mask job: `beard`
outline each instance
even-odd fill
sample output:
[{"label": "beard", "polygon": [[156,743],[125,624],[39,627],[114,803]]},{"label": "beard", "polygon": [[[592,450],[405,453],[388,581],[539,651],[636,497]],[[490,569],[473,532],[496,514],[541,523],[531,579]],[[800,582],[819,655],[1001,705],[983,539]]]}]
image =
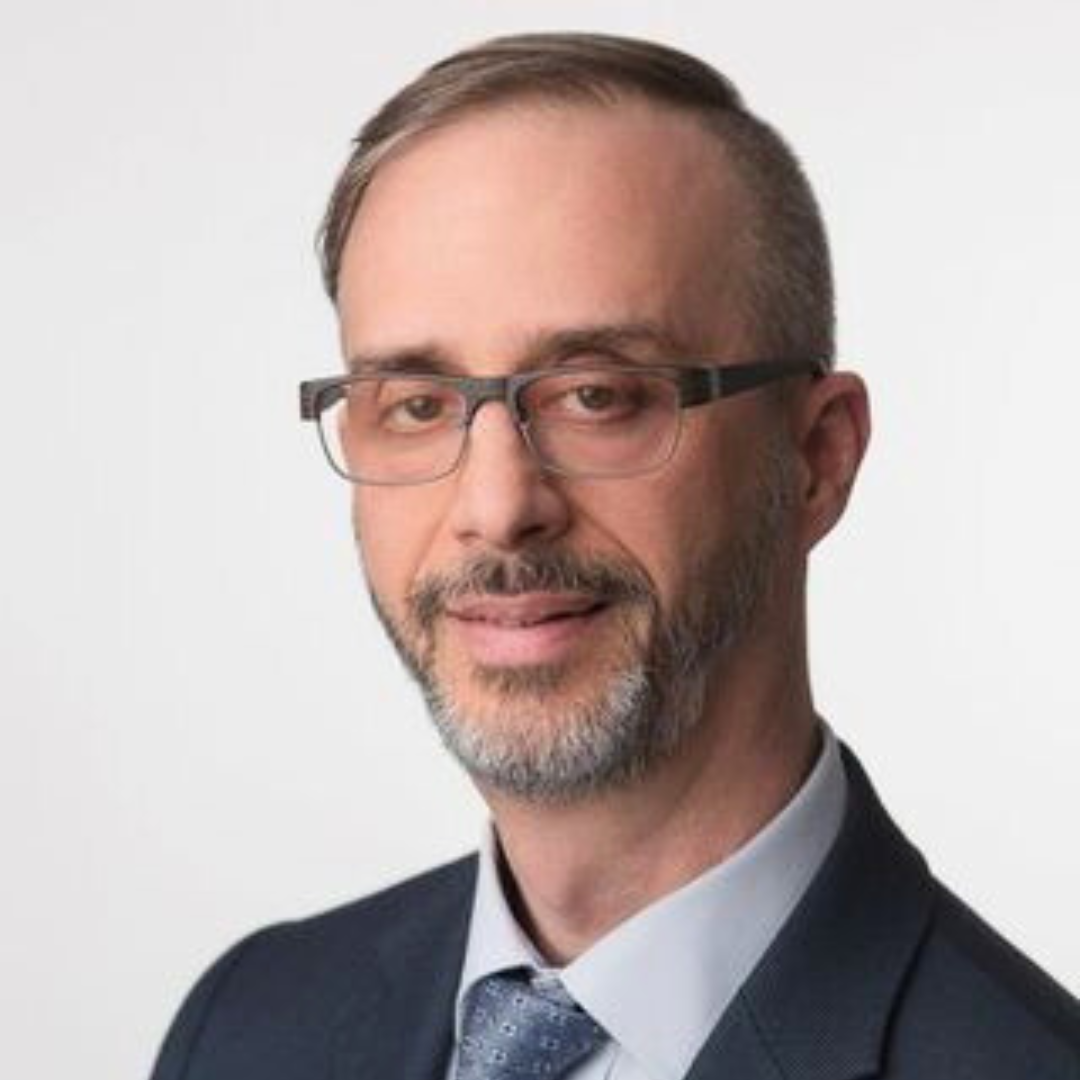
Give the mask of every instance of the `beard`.
[{"label": "beard", "polygon": [[[523,801],[567,803],[629,784],[675,753],[701,721],[712,679],[722,677],[723,659],[754,630],[775,571],[794,484],[787,452],[771,447],[750,504],[738,513],[739,528],[698,556],[698,565],[689,566],[682,591],[666,611],[645,571],[625,559],[549,546],[529,548],[512,554],[477,553],[450,572],[423,577],[406,597],[404,617],[396,619],[372,588],[372,606],[406,668],[420,687],[442,742],[476,782]],[[453,603],[481,596],[514,596],[532,592],[571,593],[603,606],[604,645],[566,662],[509,666],[451,663],[440,630]]]}]

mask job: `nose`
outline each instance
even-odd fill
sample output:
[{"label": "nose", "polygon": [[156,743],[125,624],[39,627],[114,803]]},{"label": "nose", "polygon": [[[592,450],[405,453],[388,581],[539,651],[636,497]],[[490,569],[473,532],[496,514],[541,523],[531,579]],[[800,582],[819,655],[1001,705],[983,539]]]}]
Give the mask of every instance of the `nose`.
[{"label": "nose", "polygon": [[454,477],[457,486],[451,517],[453,534],[460,543],[509,551],[527,544],[550,542],[563,534],[570,524],[570,508],[558,481],[543,471],[531,452],[505,404],[487,401],[476,413],[469,432],[464,458]]}]

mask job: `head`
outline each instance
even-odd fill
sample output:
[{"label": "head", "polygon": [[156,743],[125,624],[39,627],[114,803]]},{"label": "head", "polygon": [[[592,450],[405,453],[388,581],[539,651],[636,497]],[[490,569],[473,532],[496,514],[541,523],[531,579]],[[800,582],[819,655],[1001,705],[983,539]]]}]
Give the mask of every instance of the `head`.
[{"label": "head", "polygon": [[[349,360],[477,376],[501,376],[538,367],[832,358],[832,292],[824,230],[804,174],[779,136],[747,111],[729,81],[696,60],[652,44],[585,35],[538,35],[493,41],[442,62],[392,99],[365,127],[332,197],[323,232],[323,274],[340,316],[343,351]],[[854,378],[833,374],[685,411],[678,450],[661,469],[620,479],[568,478],[541,468],[502,403],[487,403],[475,414],[463,462],[454,473],[426,485],[354,488],[354,525],[376,610],[427,698],[444,739],[482,786],[524,799],[573,800],[629,784],[685,750],[704,729],[738,722],[748,695],[779,692],[764,685],[800,678],[805,555],[840,515],[865,441],[865,400]]]}]

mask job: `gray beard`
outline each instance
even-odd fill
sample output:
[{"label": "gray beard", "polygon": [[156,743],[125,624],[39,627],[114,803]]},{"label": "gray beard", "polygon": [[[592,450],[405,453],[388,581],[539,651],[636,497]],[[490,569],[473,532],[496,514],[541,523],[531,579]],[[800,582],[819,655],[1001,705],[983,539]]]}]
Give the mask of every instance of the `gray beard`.
[{"label": "gray beard", "polygon": [[[579,555],[563,549],[533,548],[508,556],[481,554],[470,558],[454,573],[423,578],[407,598],[404,626],[394,619],[372,590],[372,606],[408,671],[419,684],[442,742],[478,783],[527,802],[567,802],[628,785],[671,756],[700,723],[712,678],[722,678],[723,658],[752,630],[775,568],[783,522],[792,492],[786,460],[773,453],[758,501],[742,518],[746,526],[686,579],[693,583],[669,616],[645,576],[637,567],[613,558]],[[561,664],[512,667],[473,666],[471,677],[499,703],[470,713],[436,675],[436,625],[449,603],[467,596],[520,594],[533,591],[585,593],[609,605],[602,617],[619,619],[621,646],[613,667],[588,686],[589,695],[561,704],[558,697],[567,673]]]}]

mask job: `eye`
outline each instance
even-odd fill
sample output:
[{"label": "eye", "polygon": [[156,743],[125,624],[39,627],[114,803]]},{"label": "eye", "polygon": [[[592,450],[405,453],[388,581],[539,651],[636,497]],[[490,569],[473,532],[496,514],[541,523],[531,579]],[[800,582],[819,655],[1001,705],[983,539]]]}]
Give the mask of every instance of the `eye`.
[{"label": "eye", "polygon": [[577,404],[586,411],[598,412],[607,409],[611,409],[617,403],[618,395],[613,387],[605,385],[584,385],[574,389],[571,393]]},{"label": "eye", "polygon": [[447,395],[438,393],[414,393],[388,404],[381,416],[380,424],[388,433],[417,434],[444,428],[453,411]]},{"label": "eye", "polygon": [[583,424],[611,423],[632,420],[639,415],[649,396],[648,380],[632,373],[613,371],[574,371],[540,380],[533,387],[533,398],[529,403],[529,413],[552,422]]},{"label": "eye", "polygon": [[459,395],[451,388],[425,381],[404,379],[386,379],[378,389],[373,404],[372,421],[377,429],[386,434],[420,434],[443,430],[459,419],[463,407]]},{"label": "eye", "polygon": [[437,418],[442,411],[444,403],[438,398],[434,396],[421,396],[417,395],[409,398],[401,402],[395,407],[397,412],[411,420],[419,422],[429,422]]}]

